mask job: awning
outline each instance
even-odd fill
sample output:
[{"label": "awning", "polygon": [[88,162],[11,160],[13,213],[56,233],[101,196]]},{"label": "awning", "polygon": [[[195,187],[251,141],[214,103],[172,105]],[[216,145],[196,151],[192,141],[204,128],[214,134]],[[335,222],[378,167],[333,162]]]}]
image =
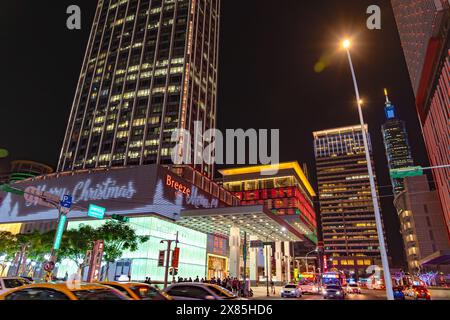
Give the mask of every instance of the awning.
[{"label": "awning", "polygon": [[305,236],[310,231],[301,221],[297,216],[279,216],[274,214],[264,206],[240,206],[238,207],[232,207],[211,209],[195,210],[186,210],[181,212],[181,218],[176,223],[188,228],[196,230],[200,232],[224,235],[229,237],[230,228],[234,226],[238,227],[242,234],[247,231],[248,237],[251,235],[257,236],[259,240],[266,241],[304,241],[306,245],[316,246]]},{"label": "awning", "polygon": [[423,266],[434,265],[450,265],[450,250],[445,250],[443,251],[437,251],[430,255],[420,260],[419,264]]}]

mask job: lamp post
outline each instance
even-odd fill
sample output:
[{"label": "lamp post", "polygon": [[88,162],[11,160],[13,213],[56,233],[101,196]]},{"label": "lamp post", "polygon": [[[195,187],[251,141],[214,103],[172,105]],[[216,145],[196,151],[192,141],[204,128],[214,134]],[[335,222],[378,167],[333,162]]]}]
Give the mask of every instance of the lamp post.
[{"label": "lamp post", "polygon": [[352,75],[356,96],[359,115],[362,133],[365,152],[368,172],[370,181],[371,193],[375,216],[378,238],[379,240],[380,252],[384,274],[386,292],[388,300],[394,300],[393,294],[392,283],[386,249],[380,211],[374,178],[370,154],[369,152],[368,141],[365,130],[365,125],[361,106],[362,102],[360,98],[359,90],[354,69],[350,52],[350,48],[351,44],[350,40],[344,40],[342,44],[347,53],[348,60]]},{"label": "lamp post", "polygon": [[[311,251],[306,254],[306,270],[307,274],[309,272],[308,261],[308,255],[315,252],[316,254],[318,251],[317,247],[316,249]],[[315,271],[315,266],[314,269]]]}]

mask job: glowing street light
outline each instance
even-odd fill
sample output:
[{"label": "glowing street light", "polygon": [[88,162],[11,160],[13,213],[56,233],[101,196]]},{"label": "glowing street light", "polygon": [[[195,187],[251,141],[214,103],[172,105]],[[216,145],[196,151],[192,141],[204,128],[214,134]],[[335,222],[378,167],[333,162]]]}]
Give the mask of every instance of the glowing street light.
[{"label": "glowing street light", "polygon": [[356,97],[362,133],[367,165],[369,176],[372,200],[373,204],[375,217],[381,257],[384,274],[386,292],[388,300],[394,300],[391,275],[390,274],[389,265],[386,248],[382,223],[380,210],[378,202],[378,198],[375,186],[375,183],[372,165],[365,128],[365,124],[362,111],[362,101],[360,97],[359,90],[353,65],[350,52],[350,48],[351,44],[350,40],[347,39],[342,42],[343,47],[346,51],[352,75]]},{"label": "glowing street light", "polygon": [[351,44],[350,40],[347,39],[343,41],[342,44],[343,48],[346,49],[350,48]]}]

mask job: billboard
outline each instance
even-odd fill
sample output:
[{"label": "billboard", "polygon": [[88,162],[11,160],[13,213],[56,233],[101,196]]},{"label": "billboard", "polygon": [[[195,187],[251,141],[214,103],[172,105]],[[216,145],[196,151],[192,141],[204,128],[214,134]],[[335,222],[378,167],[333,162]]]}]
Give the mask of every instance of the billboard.
[{"label": "billboard", "polygon": [[0,192],[0,223],[29,222],[43,220],[57,220],[59,211],[53,206],[43,206],[39,198],[33,196],[39,192],[53,195],[60,199],[65,195],[70,195],[73,199],[72,209],[68,216],[68,220],[79,219],[88,219],[88,209],[91,204],[106,208],[105,218],[113,214],[128,215],[145,215],[156,214],[170,219],[178,220],[181,210],[201,208],[215,208],[220,205],[218,199],[200,189],[174,174],[167,169],[158,165],[143,166],[90,172],[86,171],[67,174],[54,174],[41,178],[23,181],[14,184],[13,186],[27,192],[25,197],[9,193]]}]

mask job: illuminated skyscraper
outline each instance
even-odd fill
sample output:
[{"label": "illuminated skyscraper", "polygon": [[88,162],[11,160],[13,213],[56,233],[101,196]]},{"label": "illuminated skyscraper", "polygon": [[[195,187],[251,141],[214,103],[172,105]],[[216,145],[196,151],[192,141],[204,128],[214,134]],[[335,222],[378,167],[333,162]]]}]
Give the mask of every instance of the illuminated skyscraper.
[{"label": "illuminated skyscraper", "polygon": [[[450,2],[446,0],[391,0],[392,5],[412,84],[415,92],[417,112],[421,123],[424,139],[431,165],[435,167],[444,166],[450,164],[450,132],[449,128],[450,118]],[[447,229],[450,234],[450,168],[435,168],[433,174],[447,225]]]},{"label": "illuminated skyscraper", "polygon": [[[99,0],[75,96],[59,161],[58,171],[66,171],[91,168],[171,163],[171,151],[176,142],[171,141],[172,133],[177,129],[186,129],[193,133],[194,121],[202,121],[204,131],[216,127],[220,0]],[[195,168],[210,176],[213,172],[213,166],[205,164]]]},{"label": "illuminated skyscraper", "polygon": [[[385,108],[385,113],[387,121],[382,125],[382,131],[388,164],[389,169],[396,169],[414,166],[414,164],[411,153],[405,122],[399,119],[396,114],[395,106],[390,101],[387,94],[387,90],[385,90],[386,99]],[[404,186],[403,179],[397,179],[391,178],[394,194],[396,194],[404,190]]]},{"label": "illuminated skyscraper", "polygon": [[[361,126],[353,126],[314,132],[314,139],[317,175],[319,190],[320,209],[324,247],[324,253],[333,259],[332,265],[338,269],[358,272],[363,272],[365,268],[378,260],[380,256],[379,245],[369,179]],[[365,132],[368,138],[370,153],[372,149],[366,125]]]}]

